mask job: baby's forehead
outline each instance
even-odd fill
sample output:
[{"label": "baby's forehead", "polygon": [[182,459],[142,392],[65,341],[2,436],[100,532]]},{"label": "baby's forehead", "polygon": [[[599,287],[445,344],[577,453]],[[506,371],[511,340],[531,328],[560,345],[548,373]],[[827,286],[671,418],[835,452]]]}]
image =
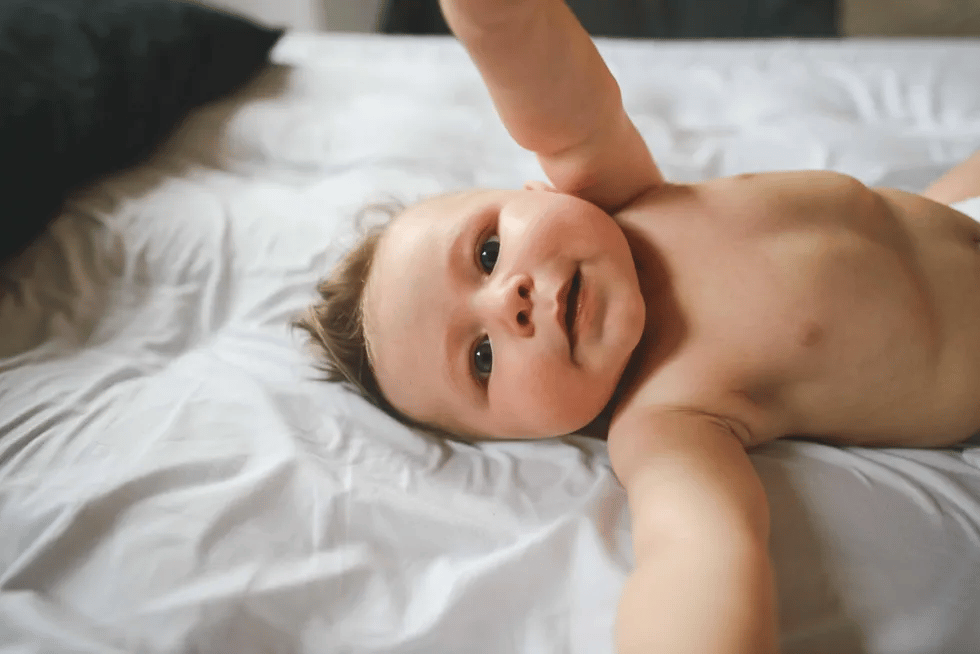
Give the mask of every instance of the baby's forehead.
[{"label": "baby's forehead", "polygon": [[[431,238],[443,233],[449,233],[459,228],[458,219],[465,217],[473,205],[479,202],[484,195],[493,192],[480,189],[467,189],[460,191],[453,191],[426,198],[408,207],[390,222],[379,242],[375,257],[385,259],[407,254],[409,250],[424,249],[432,245]],[[382,264],[380,268],[388,268]]]},{"label": "baby's forehead", "polygon": [[439,312],[431,310],[445,294],[445,276],[439,251],[443,238],[432,230],[411,226],[412,216],[400,216],[384,235],[367,278],[362,299],[361,316],[366,350],[381,391],[391,405],[415,422],[431,418],[432,389],[440,387],[441,368],[434,364],[441,360]]},{"label": "baby's forehead", "polygon": [[434,211],[450,211],[463,209],[467,204],[493,192],[486,189],[470,188],[472,189],[455,190],[442,193],[425,198],[408,207],[399,218],[430,214]]},{"label": "baby's forehead", "polygon": [[[442,251],[451,238],[452,216],[457,213],[457,205],[471,192],[465,191],[444,194],[428,198],[409,207],[390,222],[378,242],[365,283],[362,301],[362,312],[366,339],[370,341],[382,341],[391,336],[388,316],[395,306],[403,304],[406,297],[417,296],[427,288],[437,284],[441,274]],[[397,307],[407,311],[408,307]]]},{"label": "baby's forehead", "polygon": [[409,207],[390,222],[378,242],[365,286],[365,294],[368,304],[378,302],[394,287],[435,281],[442,271],[446,253],[455,239],[466,231],[469,217],[476,215],[483,206],[499,201],[508,192],[485,189],[467,189],[448,192],[427,198]]}]

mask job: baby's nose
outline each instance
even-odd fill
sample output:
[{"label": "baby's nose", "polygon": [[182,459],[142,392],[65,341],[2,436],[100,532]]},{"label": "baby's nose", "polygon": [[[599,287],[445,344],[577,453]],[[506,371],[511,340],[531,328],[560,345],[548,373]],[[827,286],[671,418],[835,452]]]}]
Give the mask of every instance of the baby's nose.
[{"label": "baby's nose", "polygon": [[484,306],[486,315],[485,319],[515,335],[527,337],[534,335],[533,310],[533,303],[531,297],[533,286],[532,280],[526,275],[513,275],[486,290]]}]

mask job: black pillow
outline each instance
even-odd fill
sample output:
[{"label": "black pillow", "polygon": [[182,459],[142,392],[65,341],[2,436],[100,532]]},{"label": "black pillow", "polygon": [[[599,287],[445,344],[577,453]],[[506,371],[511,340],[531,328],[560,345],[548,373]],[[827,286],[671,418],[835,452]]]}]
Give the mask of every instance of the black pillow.
[{"label": "black pillow", "polygon": [[58,213],[68,193],[76,187],[133,164],[150,154],[192,109],[234,91],[265,65],[269,52],[284,30],[267,28],[238,17],[195,4],[168,0],[0,0],[0,264],[32,242]]}]

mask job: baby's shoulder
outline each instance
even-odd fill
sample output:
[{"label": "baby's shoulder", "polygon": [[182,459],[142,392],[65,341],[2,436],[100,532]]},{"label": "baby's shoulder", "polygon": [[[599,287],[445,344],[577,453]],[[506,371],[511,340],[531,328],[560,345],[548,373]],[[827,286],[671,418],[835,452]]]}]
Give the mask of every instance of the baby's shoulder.
[{"label": "baby's shoulder", "polygon": [[[680,408],[635,406],[614,418],[609,435],[609,454],[613,470],[629,494],[635,528],[639,521],[655,520],[647,525],[655,530],[664,527],[687,530],[697,526],[714,526],[728,524],[733,516],[741,516],[751,524],[757,521],[765,510],[764,493],[759,492],[758,481],[746,452],[748,446],[738,433],[738,427],[724,417]],[[666,525],[660,522],[665,519],[671,521]]]},{"label": "baby's shoulder", "polygon": [[651,430],[660,415],[683,415],[693,419],[706,421],[734,435],[747,448],[773,440],[784,434],[784,428],[778,401],[780,393],[775,380],[766,381],[762,375],[752,375],[734,366],[726,366],[723,360],[717,360],[714,365],[700,365],[697,357],[678,356],[662,365],[639,365],[625,383],[610,422],[610,436],[618,425],[630,425],[629,429],[642,431],[644,422],[649,422]]}]

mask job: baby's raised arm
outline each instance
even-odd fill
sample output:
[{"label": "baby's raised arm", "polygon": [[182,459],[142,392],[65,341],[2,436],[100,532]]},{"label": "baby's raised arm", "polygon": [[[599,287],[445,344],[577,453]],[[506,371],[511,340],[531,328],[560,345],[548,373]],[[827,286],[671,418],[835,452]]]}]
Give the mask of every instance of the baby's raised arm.
[{"label": "baby's raised arm", "polygon": [[619,608],[616,633],[618,654],[697,652],[701,654],[770,654],[779,650],[775,587],[768,550],[769,512],[766,494],[740,439],[725,421],[695,412],[653,409],[616,417],[609,432],[609,450],[613,468],[628,492],[636,566],[628,579]]},{"label": "baby's raised arm", "polygon": [[980,152],[976,152],[970,158],[954,167],[923,192],[923,196],[944,204],[951,204],[980,195]]},{"label": "baby's raised arm", "polygon": [[619,88],[591,40],[563,0],[439,0],[447,22],[468,51],[484,79],[502,121],[518,144],[536,153],[546,174],[558,190],[579,196],[613,213],[647,190],[664,182],[644,141],[625,112]]}]

